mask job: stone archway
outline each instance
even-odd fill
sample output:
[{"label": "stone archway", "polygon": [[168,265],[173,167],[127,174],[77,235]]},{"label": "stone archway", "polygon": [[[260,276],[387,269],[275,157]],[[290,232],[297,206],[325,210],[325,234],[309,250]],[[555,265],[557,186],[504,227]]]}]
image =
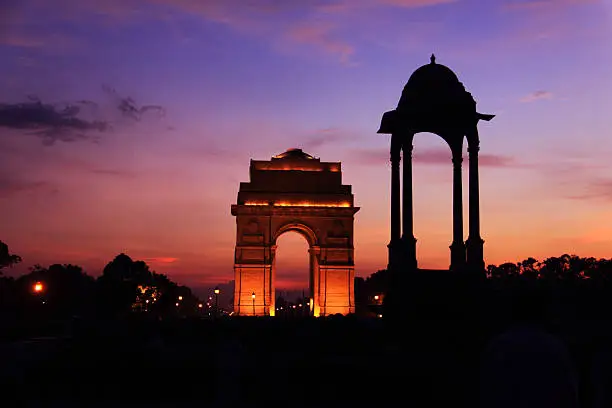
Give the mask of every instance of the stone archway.
[{"label": "stone archway", "polygon": [[284,232],[295,231],[306,237],[309,247],[310,269],[309,276],[311,315],[322,316],[339,313],[344,314],[354,313],[354,258],[353,231],[354,215],[360,208],[355,207],[350,185],[343,185],[341,181],[341,162],[323,162],[297,149],[291,149],[266,161],[251,160],[250,169],[251,180],[247,183],[241,183],[237,201],[231,208],[232,214],[236,217],[237,229],[234,268],[235,279],[234,310],[237,315],[275,315],[275,267],[276,241]]}]

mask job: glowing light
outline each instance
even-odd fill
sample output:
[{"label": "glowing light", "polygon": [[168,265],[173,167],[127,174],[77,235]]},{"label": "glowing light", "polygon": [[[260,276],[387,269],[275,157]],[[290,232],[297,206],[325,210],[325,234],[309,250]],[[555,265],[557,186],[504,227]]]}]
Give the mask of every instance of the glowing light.
[{"label": "glowing light", "polygon": [[278,202],[273,204],[275,206],[279,206],[283,207],[287,206],[304,207],[350,207],[350,203],[345,202],[339,203],[325,203],[305,202]]},{"label": "glowing light", "polygon": [[378,318],[382,318],[384,316],[382,314],[378,314],[377,316]]},{"label": "glowing light", "polygon": [[148,298],[145,302],[146,303],[148,304],[149,302]]},{"label": "glowing light", "polygon": [[219,288],[215,288],[214,291],[214,292],[217,296],[220,292],[220,289]]},{"label": "glowing light", "polygon": [[324,170],[321,168],[312,167],[296,166],[284,166],[280,167],[276,167],[268,169],[269,170],[292,171],[311,171],[320,172]]},{"label": "glowing light", "polygon": [[199,307],[201,309],[203,306],[202,302],[201,304],[200,302],[198,305],[198,309]]},{"label": "glowing light", "polygon": [[178,300],[181,301],[183,300],[183,297],[182,296],[178,296]]},{"label": "glowing light", "polygon": [[33,288],[34,292],[39,293],[43,291],[44,289],[44,287],[42,283],[40,282],[38,282],[34,284]]},{"label": "glowing light", "polygon": [[174,304],[178,307],[179,305],[178,301],[177,303]]},{"label": "glowing light", "polygon": [[256,298],[255,292],[253,292],[251,296],[253,300]]},{"label": "glowing light", "polygon": [[[347,202],[333,203],[323,203],[311,202],[307,201],[297,202],[282,201],[280,202],[274,202],[272,205],[276,207],[319,207],[346,208],[351,207],[351,204]],[[267,202],[259,201],[246,201],[243,205],[250,206],[266,206],[271,205]]]},{"label": "glowing light", "polygon": [[378,301],[380,297],[378,296],[380,295],[375,295],[374,298],[374,300]]}]

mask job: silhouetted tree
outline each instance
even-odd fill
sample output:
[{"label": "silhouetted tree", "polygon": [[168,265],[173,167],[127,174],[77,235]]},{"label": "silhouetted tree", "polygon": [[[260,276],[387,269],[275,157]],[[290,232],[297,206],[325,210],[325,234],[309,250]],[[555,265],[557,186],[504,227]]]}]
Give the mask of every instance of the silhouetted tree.
[{"label": "silhouetted tree", "polygon": [[104,312],[113,314],[118,313],[124,313],[130,311],[138,293],[138,282],[136,278],[143,276],[142,265],[137,268],[130,257],[121,253],[105,266],[103,273],[97,280],[99,291],[99,304]]},{"label": "silhouetted tree", "polygon": [[13,265],[18,263],[22,261],[21,257],[17,255],[9,253],[9,246],[2,241],[0,241],[0,275],[2,275],[2,269],[13,266]]},{"label": "silhouetted tree", "polygon": [[[37,265],[31,268],[29,274],[24,275],[17,279],[16,284],[23,298],[36,303],[44,303],[44,307],[47,314],[58,317],[67,317],[86,314],[93,308],[95,300],[95,282],[94,278],[86,274],[80,266],[68,264],[54,264],[47,268]],[[38,293],[33,290],[37,282],[42,285],[42,290]]]},{"label": "silhouetted tree", "polygon": [[151,312],[160,315],[187,315],[197,313],[199,300],[188,287],[178,285],[172,281],[165,275],[152,272],[144,261],[134,261],[124,253],[120,254],[104,268],[103,274],[98,278],[99,296],[99,303],[104,311],[114,314],[128,313],[133,310]]}]

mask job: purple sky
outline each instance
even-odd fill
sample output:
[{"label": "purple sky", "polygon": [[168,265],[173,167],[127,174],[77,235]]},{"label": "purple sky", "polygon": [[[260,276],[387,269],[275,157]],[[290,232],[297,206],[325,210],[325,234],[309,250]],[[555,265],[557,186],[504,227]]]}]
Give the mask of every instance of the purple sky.
[{"label": "purple sky", "polygon": [[[389,208],[388,136],[376,134],[382,113],[395,107],[408,76],[435,52],[438,62],[452,68],[477,101],[479,111],[499,115],[490,123],[481,123],[481,215],[486,261],[492,263],[573,253],[584,256],[612,257],[612,46],[612,3],[593,0],[478,1],[474,0],[198,0],[10,0],[0,4],[0,239],[25,261],[11,273],[19,273],[35,263],[76,263],[97,276],[104,264],[122,251],[183,283],[197,287],[232,279],[235,222],[230,213],[240,181],[248,181],[249,158],[265,160],[291,147],[299,147],[324,161],[343,161],[344,183],[352,185],[360,211],[356,217],[356,274],[366,276],[386,265]],[[451,235],[451,167],[449,150],[435,134],[418,134],[415,140],[415,230],[421,267],[447,268]],[[284,286],[303,287],[307,282],[306,242],[289,234],[279,244],[279,273]],[[8,120],[7,111],[42,106],[46,115],[35,122]],[[81,109],[71,122],[56,113],[70,104]]]}]

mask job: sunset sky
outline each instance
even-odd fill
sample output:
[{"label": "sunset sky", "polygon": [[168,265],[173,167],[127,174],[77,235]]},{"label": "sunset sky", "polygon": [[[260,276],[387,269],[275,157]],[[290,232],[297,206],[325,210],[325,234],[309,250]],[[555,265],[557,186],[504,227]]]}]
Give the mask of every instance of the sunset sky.
[{"label": "sunset sky", "polygon": [[[477,101],[479,112],[497,114],[493,122],[481,122],[481,221],[486,263],[516,261],[532,256],[540,259],[565,253],[611,258],[612,250],[612,2],[597,0],[286,0],[10,0],[0,4],[0,237],[24,262],[9,274],[23,273],[33,264],[70,263],[82,265],[91,275],[98,275],[105,264],[121,251],[149,263],[153,269],[194,288],[232,280],[235,221],[229,212],[241,181],[248,181],[249,159],[264,160],[295,146],[325,161],[342,161],[344,184],[352,184],[357,207],[355,238],[357,275],[366,276],[386,266],[389,234],[389,136],[376,134],[382,113],[395,107],[408,76],[435,52],[438,62],[452,68]],[[451,167],[449,150],[435,134],[418,134],[415,139],[414,194],[418,265],[431,268],[448,268],[451,237]],[[307,245],[301,236],[288,234],[279,238],[278,261],[280,287],[305,287],[307,280]],[[467,225],[467,174],[464,170],[464,216]]]}]

